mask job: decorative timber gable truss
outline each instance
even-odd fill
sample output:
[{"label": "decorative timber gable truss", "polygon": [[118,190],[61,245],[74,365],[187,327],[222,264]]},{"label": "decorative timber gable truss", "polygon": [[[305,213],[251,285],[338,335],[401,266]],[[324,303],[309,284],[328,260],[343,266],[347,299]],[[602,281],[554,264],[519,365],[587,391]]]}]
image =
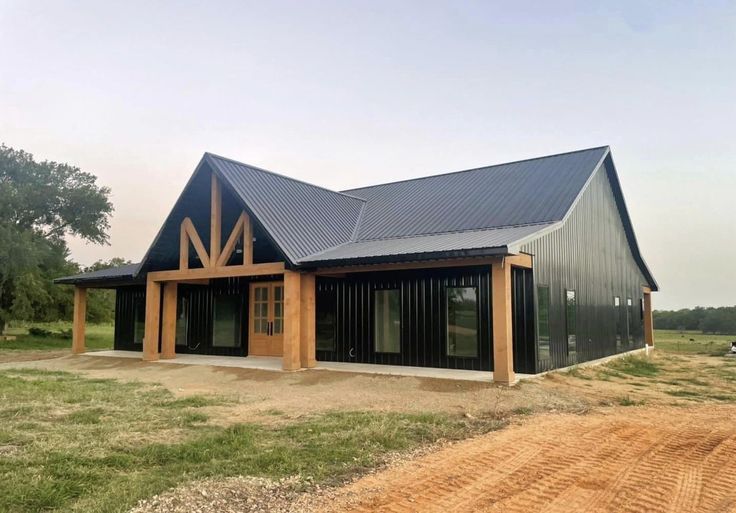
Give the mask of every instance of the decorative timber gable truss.
[{"label": "decorative timber gable truss", "polygon": [[196,253],[204,268],[216,269],[226,267],[232,256],[239,241],[242,241],[243,261],[243,266],[249,266],[253,264],[253,243],[252,226],[250,217],[246,212],[242,211],[225,244],[224,248],[221,247],[222,223],[222,195],[221,184],[217,176],[212,174],[211,179],[210,252],[208,253],[190,217],[185,217],[182,221],[180,227],[179,270],[189,270],[189,253],[190,245],[194,247]]}]

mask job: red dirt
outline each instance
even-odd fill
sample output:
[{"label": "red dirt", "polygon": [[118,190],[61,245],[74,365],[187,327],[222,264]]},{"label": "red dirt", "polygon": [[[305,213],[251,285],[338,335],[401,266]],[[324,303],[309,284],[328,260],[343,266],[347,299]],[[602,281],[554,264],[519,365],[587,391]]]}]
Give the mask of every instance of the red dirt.
[{"label": "red dirt", "polygon": [[736,473],[736,406],[704,406],[691,408],[653,407],[614,408],[586,415],[558,414],[537,416],[511,428],[459,443],[431,454],[361,479],[339,491],[337,499],[316,509],[324,511],[379,512],[405,513],[414,512],[460,512],[549,513],[586,512],[657,513],[680,512],[717,513],[736,512],[736,489],[733,484]]}]

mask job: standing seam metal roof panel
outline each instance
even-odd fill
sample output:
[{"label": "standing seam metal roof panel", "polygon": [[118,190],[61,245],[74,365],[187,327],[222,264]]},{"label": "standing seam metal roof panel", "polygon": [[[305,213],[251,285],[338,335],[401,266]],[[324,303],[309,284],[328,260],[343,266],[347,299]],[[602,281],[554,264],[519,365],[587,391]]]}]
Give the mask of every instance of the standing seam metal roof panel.
[{"label": "standing seam metal roof panel", "polygon": [[342,191],[366,199],[366,205],[356,239],[365,240],[535,224],[561,221],[580,192],[607,152],[607,146],[570,153],[381,185]]},{"label": "standing seam metal roof panel", "polygon": [[348,242],[354,232],[365,200],[336,192],[211,154],[207,154],[207,160],[221,178],[249,208],[290,259],[295,263],[305,257]]}]

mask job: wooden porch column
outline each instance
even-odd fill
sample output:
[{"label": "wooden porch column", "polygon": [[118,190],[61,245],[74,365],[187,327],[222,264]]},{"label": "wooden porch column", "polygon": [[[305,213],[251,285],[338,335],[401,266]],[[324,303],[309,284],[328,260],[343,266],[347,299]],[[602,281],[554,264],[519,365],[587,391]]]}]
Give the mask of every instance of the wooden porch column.
[{"label": "wooden porch column", "polygon": [[284,270],[284,321],[282,370],[297,370],[301,367],[300,350],[301,326],[301,274],[297,272]]},{"label": "wooden porch column", "polygon": [[491,273],[492,306],[493,344],[493,378],[496,383],[508,385],[515,383],[515,374],[513,364],[512,298],[511,293],[511,267],[508,261],[502,260],[492,264]]},{"label": "wooden porch column", "polygon": [[651,296],[651,289],[645,286],[643,290],[644,324],[644,335],[646,346],[654,346],[653,320],[653,316]]},{"label": "wooden porch column", "polygon": [[301,336],[300,351],[302,368],[312,368],[316,366],[316,282],[314,274],[303,274],[301,277],[301,318],[300,322]]},{"label": "wooden porch column", "polygon": [[527,253],[504,257],[493,263],[491,271],[493,342],[494,366],[493,375],[495,383],[510,385],[516,381],[513,359],[513,315],[512,292],[512,266],[531,269],[533,265],[532,256]]},{"label": "wooden porch column", "polygon": [[77,354],[84,353],[86,349],[85,344],[86,307],[87,299],[87,291],[85,287],[74,286],[74,306],[73,315],[72,338],[72,353]]},{"label": "wooden porch column", "polygon": [[161,359],[171,359],[175,358],[175,342],[177,314],[177,282],[166,282],[163,286],[163,311],[162,315],[161,354]]},{"label": "wooden porch column", "polygon": [[159,349],[158,351],[159,339],[160,305],[161,295],[161,283],[153,280],[149,277],[147,281],[146,292],[145,325],[143,347],[143,360],[150,361],[154,361],[159,359]]}]

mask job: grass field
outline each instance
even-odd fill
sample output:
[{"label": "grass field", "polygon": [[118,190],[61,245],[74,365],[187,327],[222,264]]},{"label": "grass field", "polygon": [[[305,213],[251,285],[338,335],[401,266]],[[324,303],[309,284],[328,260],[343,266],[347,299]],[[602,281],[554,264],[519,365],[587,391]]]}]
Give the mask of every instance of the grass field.
[{"label": "grass field", "polygon": [[[5,335],[15,335],[18,339],[11,341],[0,341],[0,351],[9,350],[63,350],[71,348],[71,338],[62,336],[62,332],[68,332],[71,328],[71,322],[55,322],[53,323],[15,323],[5,330]],[[114,324],[87,324],[86,329],[86,346],[88,350],[104,350],[113,348]],[[47,337],[30,336],[27,329],[33,326],[50,331],[55,334]]]},{"label": "grass field", "polygon": [[[335,483],[380,463],[393,451],[407,451],[440,439],[458,439],[504,426],[504,420],[494,416],[482,417],[443,413],[408,413],[365,411],[334,411],[293,418],[273,425],[249,422],[233,425],[220,421],[224,411],[237,405],[237,397],[197,395],[178,398],[160,384],[88,378],[74,373],[25,369],[0,369],[0,512],[71,511],[125,512],[139,500],[184,483],[201,478],[247,475],[277,478],[297,475],[308,483]],[[736,362],[712,356],[725,354],[731,337],[661,331],[655,332],[657,352],[651,357],[635,356],[547,377],[545,387],[558,387],[564,394],[578,394],[592,405],[626,407],[652,405],[727,404],[736,402]],[[29,337],[26,326],[15,326],[9,333],[19,335],[16,341],[0,342],[0,351],[68,350],[72,341],[65,337]],[[87,346],[91,349],[112,348],[113,326],[88,326]],[[66,323],[39,325],[55,333],[69,328]],[[526,384],[518,388],[528,398],[528,389],[537,385]]]},{"label": "grass field", "polygon": [[730,347],[730,341],[736,340],[736,335],[719,335],[703,334],[699,332],[691,331],[682,332],[673,330],[655,330],[655,348],[669,352],[680,353],[722,355],[728,351]]},{"label": "grass field", "polygon": [[443,438],[460,438],[499,426],[491,422],[469,421],[461,416],[357,412],[334,412],[275,427],[245,423],[226,428],[210,422],[211,408],[228,403],[221,397],[196,395],[176,400],[164,387],[83,377],[68,373],[21,369],[0,371],[0,512],[74,511],[125,512],[139,500],[195,478],[246,475],[274,477],[299,476],[322,483],[335,481],[375,464],[390,451],[404,451]]}]

